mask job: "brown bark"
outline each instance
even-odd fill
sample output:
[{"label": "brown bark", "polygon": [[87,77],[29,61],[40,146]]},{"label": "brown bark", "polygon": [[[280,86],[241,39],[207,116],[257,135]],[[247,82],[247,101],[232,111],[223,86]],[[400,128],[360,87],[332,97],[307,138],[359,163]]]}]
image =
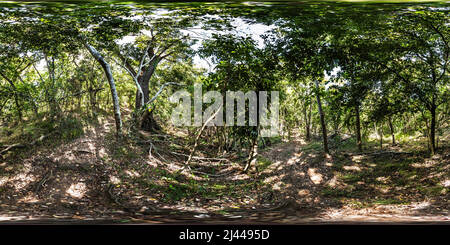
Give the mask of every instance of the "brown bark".
[{"label": "brown bark", "polygon": [[362,152],[362,145],[361,132],[360,117],[359,104],[356,104],[355,108],[356,124],[356,131],[357,143],[358,151]]},{"label": "brown bark", "polygon": [[392,123],[392,119],[391,116],[389,116],[388,121],[391,134],[392,140],[392,145],[395,145],[396,144],[395,139],[394,128]]},{"label": "brown bark", "polygon": [[305,133],[306,141],[310,141],[311,137],[310,129],[311,115],[311,105],[309,105],[309,107],[305,104],[304,108],[304,112],[305,128]]},{"label": "brown bark", "polygon": [[322,106],[319,91],[319,84],[317,80],[316,83],[316,95],[319,113],[320,115],[320,119],[322,131],[323,140],[324,152],[328,154],[329,152],[327,138],[327,133],[324,115],[324,113],[322,109]]},{"label": "brown bark", "polygon": [[429,137],[431,154],[434,155],[436,151],[435,137],[436,125],[436,106],[433,102],[433,104],[431,107],[430,114],[431,112],[431,119],[430,132]]},{"label": "brown bark", "polygon": [[382,123],[379,128],[379,133],[380,145],[380,149],[383,149],[383,134]]}]

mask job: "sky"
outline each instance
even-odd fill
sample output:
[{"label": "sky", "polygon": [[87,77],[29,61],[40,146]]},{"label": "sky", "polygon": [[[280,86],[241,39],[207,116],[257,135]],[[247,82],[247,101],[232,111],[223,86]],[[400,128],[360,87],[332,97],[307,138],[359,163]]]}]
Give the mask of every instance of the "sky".
[{"label": "sky", "polygon": [[[183,34],[187,34],[191,36],[191,38],[199,40],[199,41],[191,47],[195,50],[198,50],[201,46],[201,41],[210,38],[214,33],[219,34],[234,34],[242,36],[250,36],[257,42],[259,47],[263,47],[263,39],[259,36],[266,32],[271,30],[275,27],[272,25],[270,26],[262,24],[252,24],[246,23],[242,18],[236,18],[230,23],[234,26],[233,31],[215,31],[202,29],[200,25],[198,25],[188,29],[182,31]],[[202,59],[198,54],[193,57],[194,66],[198,68],[204,68],[209,71],[213,71],[214,69],[211,61],[209,60]],[[136,37],[134,36],[127,36],[118,41],[119,44],[123,44],[133,42]],[[162,9],[154,12],[153,17],[158,18],[168,13],[167,10]],[[150,35],[149,31],[141,31],[145,35]],[[221,17],[215,16],[208,16],[214,18],[219,18]]]}]

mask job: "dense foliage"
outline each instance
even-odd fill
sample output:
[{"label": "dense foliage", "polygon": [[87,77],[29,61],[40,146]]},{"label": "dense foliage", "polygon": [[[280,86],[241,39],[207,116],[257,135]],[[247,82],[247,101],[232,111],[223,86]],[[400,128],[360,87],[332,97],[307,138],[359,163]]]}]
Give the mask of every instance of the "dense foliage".
[{"label": "dense foliage", "polygon": [[[308,141],[314,136],[322,136],[324,151],[329,152],[328,139],[345,134],[354,135],[357,148],[362,152],[365,142],[374,134],[380,137],[388,132],[394,145],[398,135],[427,136],[429,150],[433,154],[439,146],[439,138],[448,129],[449,113],[449,8],[447,4],[433,5],[391,4],[353,5],[322,3],[281,3],[272,5],[224,4],[134,4],[84,3],[80,5],[54,2],[37,4],[0,3],[0,119],[4,128],[39,121],[50,122],[49,132],[66,117],[82,120],[95,119],[100,114],[115,116],[117,134],[123,132],[122,121],[131,122],[135,129],[154,130],[166,130],[172,126],[167,123],[174,105],[167,102],[170,94],[181,86],[192,91],[194,83],[202,83],[204,90],[217,90],[223,94],[229,90],[280,91],[282,136],[300,131]],[[250,150],[249,164],[253,158],[258,143],[268,141],[258,136],[259,127],[214,128],[214,133],[206,135],[215,141],[220,150],[236,150],[243,146]],[[239,25],[247,25],[250,29],[263,26],[264,34],[257,36],[239,30]],[[201,58],[210,65],[209,71],[196,65]],[[200,129],[188,128],[191,133]]]}]

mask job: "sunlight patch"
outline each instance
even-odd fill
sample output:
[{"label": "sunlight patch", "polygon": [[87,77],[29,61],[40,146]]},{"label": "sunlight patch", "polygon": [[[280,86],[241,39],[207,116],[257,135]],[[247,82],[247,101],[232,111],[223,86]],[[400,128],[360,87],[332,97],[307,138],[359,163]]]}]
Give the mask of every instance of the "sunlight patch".
[{"label": "sunlight patch", "polygon": [[119,184],[121,182],[119,178],[115,176],[110,176],[110,182],[113,184]]},{"label": "sunlight patch", "polygon": [[334,176],[333,177],[328,183],[328,186],[332,187],[336,187],[338,183],[338,180],[336,175]]},{"label": "sunlight patch", "polygon": [[32,182],[36,180],[35,176],[33,175],[29,175],[25,173],[21,173],[12,178],[13,179],[11,180],[15,182],[14,186],[15,190],[19,190],[27,186]]},{"label": "sunlight patch", "polygon": [[86,185],[83,183],[79,183],[75,184],[72,184],[68,190],[65,192],[71,196],[71,197],[80,199],[83,198],[86,192]]},{"label": "sunlight patch", "polygon": [[282,185],[283,187],[283,182],[280,181],[276,183],[273,185],[273,190],[281,190]]},{"label": "sunlight patch", "polygon": [[412,205],[414,210],[417,210],[424,209],[430,206],[431,204],[430,202],[426,201],[422,202],[414,203]]},{"label": "sunlight patch", "polygon": [[88,147],[91,152],[95,152],[96,148],[94,144],[91,142],[89,142],[88,145]]},{"label": "sunlight patch", "polygon": [[34,196],[28,195],[30,196],[26,196],[22,198],[19,200],[17,201],[20,203],[35,203],[40,201],[35,197],[37,196],[32,195]]},{"label": "sunlight patch", "polygon": [[377,187],[376,189],[380,191],[381,193],[385,194],[389,193],[390,189],[389,187]]},{"label": "sunlight patch", "polygon": [[140,177],[140,174],[133,170],[129,171],[131,170],[126,170],[125,173],[131,177]]},{"label": "sunlight patch", "polygon": [[100,148],[99,151],[99,157],[101,157],[102,158],[107,156],[105,148]]},{"label": "sunlight patch", "polygon": [[412,164],[413,167],[418,168],[428,168],[433,166],[439,163],[438,161],[432,160],[427,160],[423,163],[416,163]]},{"label": "sunlight patch", "polygon": [[360,161],[364,158],[363,157],[362,155],[355,155],[357,156],[352,156],[352,161],[357,162],[362,162]]},{"label": "sunlight patch", "polygon": [[321,183],[323,179],[322,174],[318,173],[316,168],[309,168],[308,170],[308,174],[310,177],[311,181],[315,184],[316,184],[316,185]]},{"label": "sunlight patch", "polygon": [[277,176],[273,176],[269,177],[263,180],[265,181],[262,182],[266,183],[269,183],[274,182],[277,178]]},{"label": "sunlight patch", "polygon": [[361,171],[361,168],[358,166],[354,165],[352,166],[343,166],[344,169],[348,171]]},{"label": "sunlight patch", "polygon": [[384,183],[386,184],[389,180],[389,177],[381,176],[379,177],[378,177],[375,179],[379,182]]},{"label": "sunlight patch", "polygon": [[310,194],[310,191],[306,189],[301,189],[303,190],[299,190],[298,193],[299,196],[306,196]]},{"label": "sunlight patch", "polygon": [[8,181],[8,177],[0,177],[0,187],[1,187]]}]

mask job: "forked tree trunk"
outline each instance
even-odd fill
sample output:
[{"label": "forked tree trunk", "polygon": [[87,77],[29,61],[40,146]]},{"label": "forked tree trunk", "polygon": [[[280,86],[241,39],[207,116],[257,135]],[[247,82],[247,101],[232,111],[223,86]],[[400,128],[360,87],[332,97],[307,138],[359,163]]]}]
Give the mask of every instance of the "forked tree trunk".
[{"label": "forked tree trunk", "polygon": [[[138,90],[136,93],[136,98],[135,103],[136,109],[140,109],[149,102],[150,98],[149,86],[150,80],[153,75],[160,60],[159,58],[155,58],[149,65],[146,69],[138,79],[138,81],[143,93],[144,98],[142,101],[141,95]],[[153,116],[153,113],[144,112],[144,113],[140,119],[140,129],[151,132],[152,131],[157,131],[161,128]]]}]

